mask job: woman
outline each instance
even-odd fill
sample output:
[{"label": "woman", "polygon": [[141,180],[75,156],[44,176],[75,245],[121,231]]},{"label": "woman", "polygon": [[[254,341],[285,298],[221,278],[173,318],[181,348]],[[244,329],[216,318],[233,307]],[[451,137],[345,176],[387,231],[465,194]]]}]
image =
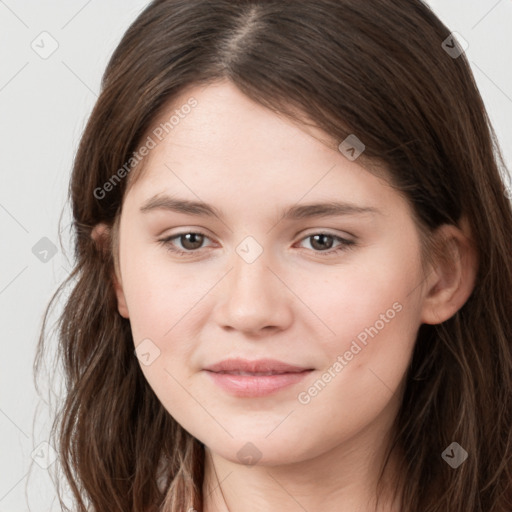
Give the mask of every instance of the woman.
[{"label": "woman", "polygon": [[[500,172],[506,172],[491,124],[460,44],[422,1],[160,0],[152,2],[129,28],[107,66],[100,95],[81,140],[70,183],[75,229],[76,265],[68,281],[74,283],[60,320],[60,348],[68,389],[56,430],[62,467],[80,511],[327,511],[511,511],[512,311],[512,210]],[[36,364],[45,350],[42,335]]]}]

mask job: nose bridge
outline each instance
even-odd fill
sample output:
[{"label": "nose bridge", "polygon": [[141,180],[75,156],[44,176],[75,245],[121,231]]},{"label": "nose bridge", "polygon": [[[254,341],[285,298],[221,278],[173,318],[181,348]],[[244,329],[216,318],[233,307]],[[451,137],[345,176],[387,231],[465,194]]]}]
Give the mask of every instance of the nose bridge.
[{"label": "nose bridge", "polygon": [[255,294],[263,299],[267,294],[263,291],[272,292],[273,285],[269,282],[272,275],[268,268],[270,263],[267,254],[262,254],[253,260],[247,260],[239,254],[234,255],[233,260],[233,270],[230,282],[232,293],[239,295],[241,300],[245,297],[250,298]]},{"label": "nose bridge", "polygon": [[271,260],[271,251],[267,251],[252,237],[246,237],[236,248],[231,261],[232,270],[226,280],[226,292],[223,298],[219,322],[238,330],[256,331],[270,326],[281,327],[290,320],[289,297],[282,282],[278,279],[270,269],[274,266]]},{"label": "nose bridge", "polygon": [[248,240],[241,243],[236,249],[236,255],[233,255],[233,270],[230,282],[231,298],[237,299],[239,308],[242,309],[248,307],[255,311],[254,301],[257,301],[260,309],[266,304],[275,301],[275,283],[271,283],[273,275],[267,267],[271,264],[268,250],[264,250],[262,246],[257,246],[253,240]]}]

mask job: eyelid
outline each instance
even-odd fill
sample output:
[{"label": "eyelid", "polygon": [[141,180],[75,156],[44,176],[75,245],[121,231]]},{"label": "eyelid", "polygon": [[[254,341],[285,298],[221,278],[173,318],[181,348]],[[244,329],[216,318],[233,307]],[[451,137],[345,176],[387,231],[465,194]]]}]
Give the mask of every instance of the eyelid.
[{"label": "eyelid", "polygon": [[300,236],[302,239],[306,237],[321,234],[327,235],[344,239],[348,240],[349,239],[355,241],[357,240],[357,236],[353,235],[354,234],[347,232],[349,231],[335,232],[334,230],[327,228],[326,229],[320,228],[309,229],[301,231],[296,234],[294,238]]}]

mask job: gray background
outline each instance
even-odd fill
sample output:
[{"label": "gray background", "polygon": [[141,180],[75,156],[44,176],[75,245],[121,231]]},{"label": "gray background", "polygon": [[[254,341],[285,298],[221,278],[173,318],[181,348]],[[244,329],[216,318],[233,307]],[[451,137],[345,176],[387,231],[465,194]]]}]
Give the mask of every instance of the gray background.
[{"label": "gray background", "polygon": [[[38,397],[33,384],[32,365],[44,309],[55,289],[72,268],[72,249],[69,243],[68,228],[71,217],[65,204],[72,159],[87,118],[98,96],[101,77],[110,55],[131,22],[149,2],[140,0],[119,1],[56,1],[0,0],[0,134],[1,154],[0,223],[2,247],[0,254],[0,309],[2,344],[0,369],[0,512],[60,510],[46,465],[52,471],[52,449],[47,445],[50,417],[47,405],[48,396],[43,386],[43,401]],[[448,27],[462,35],[470,45],[466,52],[502,147],[509,169],[512,161],[512,5],[509,0],[429,0],[429,4]],[[60,234],[66,253],[62,254],[59,238],[58,221],[64,208]],[[40,53],[51,50],[51,44],[59,45],[50,57]],[[51,35],[39,35],[45,31]]]}]

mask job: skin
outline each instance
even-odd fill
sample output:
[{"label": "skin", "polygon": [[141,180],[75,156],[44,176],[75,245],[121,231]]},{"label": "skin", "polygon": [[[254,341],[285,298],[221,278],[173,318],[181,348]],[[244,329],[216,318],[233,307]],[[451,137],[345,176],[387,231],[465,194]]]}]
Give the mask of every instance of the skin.
[{"label": "skin", "polygon": [[[228,81],[205,87],[192,87],[173,103],[162,119],[168,119],[173,110],[193,96],[199,103],[147,156],[145,174],[126,192],[120,222],[119,263],[114,280],[120,314],[130,320],[135,346],[149,338],[152,355],[159,349],[159,356],[141,370],[166,410],[189,432],[207,446],[204,490],[206,512],[286,510],[316,512],[373,511],[376,481],[393,421],[399,406],[406,372],[420,324],[441,322],[453,315],[466,301],[474,285],[476,262],[467,227],[443,226],[438,233],[452,248],[453,259],[436,262],[426,275],[421,268],[419,236],[408,201],[384,181],[335,149],[317,140],[327,136],[314,128],[306,129],[252,102]],[[268,357],[315,370],[302,381],[267,397],[233,397],[215,385],[202,368],[226,358],[238,356],[253,359]],[[298,400],[351,345],[352,341],[397,303],[402,307],[306,405]],[[278,213],[293,205],[330,200],[343,201],[379,209],[379,213],[371,213],[286,220]],[[185,199],[208,202],[223,212],[222,219],[163,210],[140,213],[139,208],[152,196],[163,193]],[[177,237],[167,245],[195,253],[180,257],[158,241],[175,234],[200,231],[206,235],[202,245]],[[235,250],[248,235],[254,238],[263,251],[253,263],[246,262]],[[326,256],[321,253],[341,246],[337,237],[316,244],[311,236],[323,232],[355,241],[356,245]],[[245,465],[236,454],[250,441],[261,457],[255,465]],[[394,456],[384,482],[391,482],[398,455]],[[397,503],[384,502],[378,511],[398,511]],[[98,225],[92,234],[97,240],[108,231],[105,225]]]}]

